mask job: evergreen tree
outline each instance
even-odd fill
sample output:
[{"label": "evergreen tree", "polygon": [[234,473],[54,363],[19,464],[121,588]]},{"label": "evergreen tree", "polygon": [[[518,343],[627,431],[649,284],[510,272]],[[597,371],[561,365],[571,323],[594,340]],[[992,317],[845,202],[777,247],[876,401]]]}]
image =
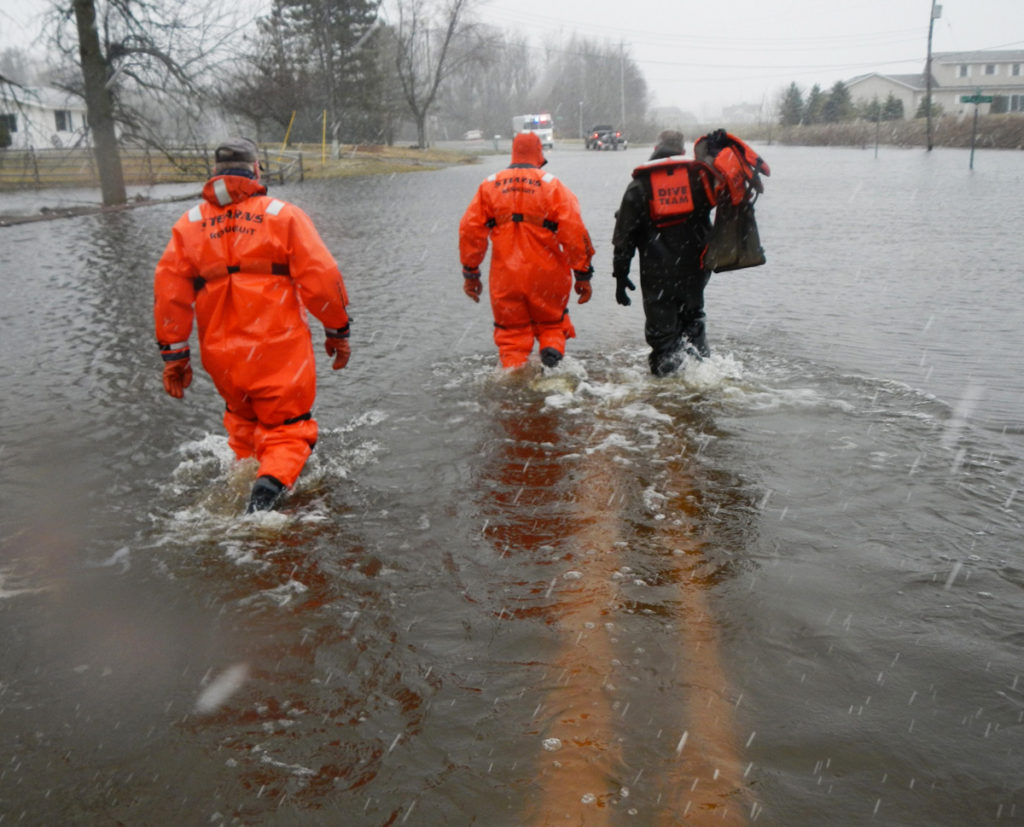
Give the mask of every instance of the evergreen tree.
[{"label": "evergreen tree", "polygon": [[903,101],[890,92],[882,108],[881,115],[882,120],[889,121],[904,119],[905,115]]},{"label": "evergreen tree", "polygon": [[258,35],[253,39],[246,61],[250,68],[231,80],[220,92],[221,103],[226,111],[243,117],[255,127],[257,139],[271,138],[283,141],[287,133],[290,140],[302,137],[293,129],[289,135],[288,130],[294,120],[299,122],[301,131],[305,129],[312,110],[317,108],[311,94],[313,83],[301,41],[293,36],[280,3],[275,2],[268,15],[257,22]]},{"label": "evergreen tree", "polygon": [[796,83],[792,82],[782,95],[779,105],[779,123],[783,126],[795,126],[801,123],[804,112],[804,104],[802,94]]},{"label": "evergreen tree", "polygon": [[[923,97],[915,114],[915,119],[924,118],[928,117],[929,111],[929,97]],[[931,101],[931,115],[933,118],[941,115],[943,111],[943,107],[939,104]]]},{"label": "evergreen tree", "polygon": [[872,122],[877,122],[881,120],[882,107],[876,95],[872,100],[864,104],[860,114],[863,119]]},{"label": "evergreen tree", "polygon": [[243,79],[233,78],[223,86],[222,99],[228,109],[254,122],[258,126],[271,126],[283,137],[287,125],[292,124],[291,140],[320,141],[325,131],[329,140],[354,141],[381,136],[383,129],[380,104],[385,80],[378,54],[380,46],[376,3],[371,0],[274,0],[267,15],[259,20],[259,31],[247,60],[253,68]]},{"label": "evergreen tree", "polygon": [[822,123],[825,119],[824,111],[827,101],[827,97],[821,88],[819,84],[814,84],[809,93],[803,115],[803,123],[807,125]]},{"label": "evergreen tree", "polygon": [[822,109],[822,120],[827,123],[838,123],[852,120],[856,115],[850,92],[842,81],[837,81],[830,91]]}]

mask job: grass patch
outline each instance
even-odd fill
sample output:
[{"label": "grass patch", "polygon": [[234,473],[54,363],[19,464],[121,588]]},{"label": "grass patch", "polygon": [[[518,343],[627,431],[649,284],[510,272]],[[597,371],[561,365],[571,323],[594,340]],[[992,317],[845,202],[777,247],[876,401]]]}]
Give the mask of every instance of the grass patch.
[{"label": "grass patch", "polygon": [[[734,133],[748,140],[766,141],[789,145],[866,147],[874,145],[877,136],[879,144],[902,147],[924,147],[927,142],[927,122],[923,117],[898,121],[884,121],[877,124],[862,120],[845,123],[787,127],[765,125],[738,127]],[[1019,150],[1024,148],[1024,116],[998,114],[978,116],[975,147],[982,148]],[[966,148],[970,146],[974,127],[972,114],[961,118],[947,115],[932,119],[932,144],[936,147]]]},{"label": "grass patch", "polygon": [[[329,149],[325,155],[318,145],[289,146],[289,150],[302,152],[303,159],[303,174],[306,180],[314,180],[361,175],[388,174],[431,170],[447,166],[476,163],[480,156],[476,153],[434,148],[419,149],[414,147],[404,147],[359,144],[339,146],[338,157],[332,157]],[[271,150],[269,154],[272,159],[275,153]]]},{"label": "grass patch", "polygon": [[[275,145],[263,145],[268,164],[267,179],[278,184],[281,170],[289,166],[289,180],[296,180],[295,153],[302,154],[302,178],[316,179],[429,170],[451,165],[474,163],[482,153],[434,148],[394,147],[359,144],[341,146],[335,158],[329,151],[324,155],[319,145],[292,145],[285,156]],[[96,166],[91,149],[0,150],[0,190],[27,190],[56,187],[99,187]],[[146,186],[165,183],[203,182],[212,171],[212,153],[191,149],[173,150],[163,153],[126,148],[120,152],[125,184]]]}]

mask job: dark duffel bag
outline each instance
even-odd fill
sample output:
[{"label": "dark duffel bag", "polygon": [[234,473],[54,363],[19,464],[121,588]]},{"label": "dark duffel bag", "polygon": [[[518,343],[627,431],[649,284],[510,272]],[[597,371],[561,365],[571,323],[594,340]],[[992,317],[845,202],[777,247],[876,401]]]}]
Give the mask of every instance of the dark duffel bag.
[{"label": "dark duffel bag", "polygon": [[753,204],[747,200],[737,205],[727,203],[718,205],[710,238],[703,259],[704,268],[715,273],[763,265],[766,261],[764,250],[761,245]]}]

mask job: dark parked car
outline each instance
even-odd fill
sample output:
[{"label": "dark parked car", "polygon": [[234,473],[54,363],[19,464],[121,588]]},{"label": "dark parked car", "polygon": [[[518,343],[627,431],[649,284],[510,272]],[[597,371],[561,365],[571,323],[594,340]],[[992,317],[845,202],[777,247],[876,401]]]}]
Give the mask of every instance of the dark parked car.
[{"label": "dark parked car", "polygon": [[593,126],[585,138],[585,149],[603,150],[607,149],[618,150],[621,146],[624,150],[628,145],[628,141],[621,131],[617,130],[611,125],[603,124]]}]

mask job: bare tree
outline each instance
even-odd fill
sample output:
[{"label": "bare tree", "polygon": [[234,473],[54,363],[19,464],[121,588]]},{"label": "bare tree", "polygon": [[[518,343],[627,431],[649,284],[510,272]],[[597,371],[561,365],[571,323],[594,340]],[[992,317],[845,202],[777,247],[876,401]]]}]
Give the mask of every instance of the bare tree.
[{"label": "bare tree", "polygon": [[508,35],[498,29],[480,27],[475,51],[478,56],[470,63],[463,63],[459,69],[450,75],[439,95],[438,106],[445,114],[446,120],[458,127],[459,132],[471,129],[482,129],[487,137],[508,132],[512,115],[531,111],[530,94],[537,80],[536,60],[531,60],[530,46],[522,36]]},{"label": "bare tree", "polygon": [[108,84],[109,64],[101,49],[93,0],[76,0],[73,5],[78,35],[80,65],[84,84],[84,93],[89,121],[93,136],[93,147],[100,179],[102,196],[104,205],[124,204],[127,199],[124,177],[118,148],[112,98]]},{"label": "bare tree", "polygon": [[473,0],[446,0],[442,6],[436,7],[428,0],[397,0],[398,23],[395,27],[395,58],[397,71],[405,99],[416,122],[418,146],[424,149],[428,144],[426,130],[427,117],[444,80],[467,61],[474,59],[474,48],[453,49],[456,39],[473,39],[473,27],[465,22],[465,16]]},{"label": "bare tree", "polygon": [[647,130],[648,91],[646,82],[640,69],[621,43],[601,42],[573,35],[565,46],[559,41],[549,41],[546,47],[545,71],[534,92],[536,104],[554,116],[560,135],[576,133],[594,123],[611,123],[628,130],[634,139]]},{"label": "bare tree", "polygon": [[174,121],[178,126],[198,121],[209,79],[217,76],[217,66],[233,59],[241,11],[224,12],[219,2],[194,0],[73,0],[69,11],[67,5],[55,5],[49,18],[53,41],[68,62],[60,86],[85,97],[94,152],[100,174],[103,202],[107,205],[124,203],[126,196],[118,143],[126,141],[158,147],[164,144],[158,123],[169,121],[163,114],[174,110]]}]

